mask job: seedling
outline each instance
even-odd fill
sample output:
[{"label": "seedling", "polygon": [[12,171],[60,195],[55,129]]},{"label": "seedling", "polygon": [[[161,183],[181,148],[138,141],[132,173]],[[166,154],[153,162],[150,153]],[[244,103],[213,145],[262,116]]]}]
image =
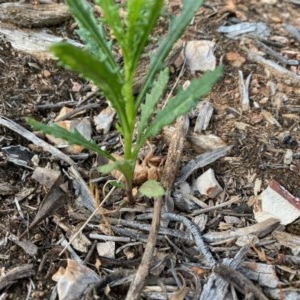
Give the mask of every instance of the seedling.
[{"label": "seedling", "polygon": [[[133,175],[138,153],[141,148],[150,137],[157,135],[164,126],[172,124],[178,117],[187,113],[199,100],[203,96],[208,93],[221,74],[221,67],[217,67],[214,71],[205,73],[200,79],[193,79],[187,90],[180,89],[174,97],[170,99],[165,107],[158,111],[155,107],[161,98],[169,79],[168,69],[164,67],[164,61],[175,43],[179,39],[201,5],[203,0],[184,0],[180,15],[171,17],[168,32],[159,42],[157,50],[151,57],[150,65],[138,94],[134,95],[133,89],[135,72],[149,39],[150,34],[154,28],[161,14],[164,0],[127,0],[125,6],[126,13],[124,18],[119,16],[120,6],[113,0],[94,0],[101,10],[102,18],[96,18],[89,5],[85,0],[66,0],[69,8],[79,27],[78,33],[85,45],[83,49],[67,43],[60,43],[52,46],[51,50],[64,66],[93,81],[115,110],[118,118],[117,128],[122,137],[124,146],[124,160],[116,160],[111,154],[97,146],[94,142],[86,140],[78,131],[69,132],[55,124],[45,125],[31,119],[27,121],[34,128],[48,134],[62,138],[72,144],[78,144],[107,158],[112,163],[99,167],[100,172],[108,173],[115,169],[120,171],[125,177],[128,200],[132,202]],[[122,54],[123,62],[122,67],[117,64],[112,49],[113,37]],[[146,189],[147,196],[151,196],[151,190],[153,190],[153,198],[163,194],[163,190],[154,186],[159,183],[151,182]],[[109,31],[104,31],[104,24]]]}]

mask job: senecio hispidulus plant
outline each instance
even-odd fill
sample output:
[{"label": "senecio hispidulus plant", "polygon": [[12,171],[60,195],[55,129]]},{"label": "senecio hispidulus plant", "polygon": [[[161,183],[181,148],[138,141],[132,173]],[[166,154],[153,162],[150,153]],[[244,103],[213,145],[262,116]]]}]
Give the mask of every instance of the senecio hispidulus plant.
[{"label": "senecio hispidulus plant", "polygon": [[[151,136],[157,135],[164,126],[171,124],[180,116],[186,114],[199,100],[203,96],[208,93],[221,74],[221,67],[217,67],[214,71],[205,73],[200,79],[193,79],[187,90],[179,89],[174,97],[170,99],[165,107],[160,110],[156,110],[156,105],[160,99],[168,82],[168,69],[164,67],[164,61],[175,43],[179,39],[201,5],[203,0],[183,0],[181,13],[177,17],[171,16],[167,35],[160,40],[157,51],[151,56],[150,65],[138,94],[134,95],[133,89],[135,72],[141,57],[149,40],[149,36],[156,24],[162,12],[164,0],[127,0],[125,4],[126,14],[122,19],[119,14],[120,6],[113,0],[95,0],[96,5],[100,7],[103,17],[99,19],[95,17],[89,4],[84,0],[66,0],[67,4],[79,27],[78,34],[85,45],[84,49],[64,42],[53,45],[51,50],[64,66],[80,74],[87,79],[92,80],[106,98],[117,113],[118,121],[117,128],[123,139],[124,151],[124,160],[117,160],[108,152],[100,148],[92,141],[88,141],[77,131],[69,132],[55,124],[44,125],[32,119],[28,119],[29,124],[35,129],[54,136],[62,138],[72,144],[78,144],[105,157],[112,162],[99,168],[100,172],[107,173],[115,169],[121,172],[125,178],[127,194],[132,203],[133,174],[139,150]],[[123,67],[117,64],[112,51],[112,40],[104,29],[103,25],[110,29],[109,31],[114,37],[123,57]],[[159,183],[150,182],[150,188],[141,189],[146,196],[155,197],[163,195],[163,190]]]}]

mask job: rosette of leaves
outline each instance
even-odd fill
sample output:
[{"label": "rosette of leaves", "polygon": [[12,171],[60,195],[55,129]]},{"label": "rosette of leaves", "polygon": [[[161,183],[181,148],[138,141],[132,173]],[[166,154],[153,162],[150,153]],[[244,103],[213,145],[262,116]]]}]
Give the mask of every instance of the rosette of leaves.
[{"label": "rosette of leaves", "polygon": [[[94,0],[101,10],[102,18],[96,18],[87,0],[66,0],[68,6],[79,27],[78,33],[85,45],[84,49],[64,42],[53,45],[50,49],[64,66],[80,74],[85,78],[93,81],[115,110],[118,118],[117,128],[122,137],[124,146],[124,160],[117,160],[108,152],[103,150],[92,141],[88,141],[76,131],[70,132],[54,124],[44,125],[30,118],[28,121],[32,127],[45,133],[62,138],[72,144],[78,144],[107,158],[111,163],[98,168],[101,172],[108,173],[114,169],[120,170],[125,179],[128,198],[132,202],[133,175],[138,153],[141,148],[150,137],[157,135],[164,126],[172,124],[178,117],[187,113],[199,100],[203,96],[208,93],[221,74],[221,67],[217,67],[214,71],[205,73],[201,78],[192,80],[187,90],[179,89],[174,97],[170,99],[165,107],[160,110],[156,110],[156,105],[161,98],[169,79],[168,69],[164,67],[164,61],[175,43],[179,39],[201,5],[203,1],[199,0],[183,0],[181,12],[177,17],[171,15],[167,34],[160,41],[155,54],[151,55],[150,65],[138,94],[134,95],[133,89],[135,72],[149,39],[150,34],[157,23],[163,8],[164,0],[127,0],[125,4],[126,13],[124,19],[119,16],[120,6],[113,0]],[[107,32],[113,36],[123,56],[123,63],[122,67],[117,64],[112,49],[112,39]],[[151,188],[155,190],[155,183],[151,182]],[[151,197],[151,190],[147,189],[147,195]],[[157,197],[157,191],[152,195]],[[163,190],[158,188],[161,195]],[[104,31],[104,26],[109,29]]]}]

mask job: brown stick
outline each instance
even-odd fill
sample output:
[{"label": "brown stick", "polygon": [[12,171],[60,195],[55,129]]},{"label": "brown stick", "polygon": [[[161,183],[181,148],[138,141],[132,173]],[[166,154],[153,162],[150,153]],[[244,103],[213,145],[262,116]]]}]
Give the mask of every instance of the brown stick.
[{"label": "brown stick", "polygon": [[[156,243],[159,226],[161,217],[162,205],[162,197],[158,197],[160,198],[155,199],[152,222],[150,231],[144,254],[134,279],[131,284],[125,300],[131,300],[140,299],[140,295],[144,285],[145,280],[148,274],[154,249]],[[165,167],[162,177],[161,181],[166,190],[165,198],[168,198],[171,192],[175,179],[176,174],[179,166],[184,143],[186,134],[189,126],[188,117],[185,116],[178,119],[176,123],[176,134],[169,147],[166,165],[172,167]]]},{"label": "brown stick", "polygon": [[133,281],[132,282],[126,297],[126,300],[131,300],[140,299],[140,294],[144,285],[145,280],[148,274],[154,249],[156,243],[159,226],[160,222],[162,205],[162,197],[160,197],[156,199],[155,198],[153,217],[151,228],[143,257]]}]

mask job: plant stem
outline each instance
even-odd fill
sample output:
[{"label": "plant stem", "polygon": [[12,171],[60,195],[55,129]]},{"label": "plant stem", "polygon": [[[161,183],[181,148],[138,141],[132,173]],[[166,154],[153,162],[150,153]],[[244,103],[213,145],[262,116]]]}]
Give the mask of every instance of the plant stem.
[{"label": "plant stem", "polygon": [[128,186],[126,190],[126,195],[128,200],[128,204],[131,205],[135,204],[134,203],[134,199],[132,191],[132,186],[129,188]]}]

